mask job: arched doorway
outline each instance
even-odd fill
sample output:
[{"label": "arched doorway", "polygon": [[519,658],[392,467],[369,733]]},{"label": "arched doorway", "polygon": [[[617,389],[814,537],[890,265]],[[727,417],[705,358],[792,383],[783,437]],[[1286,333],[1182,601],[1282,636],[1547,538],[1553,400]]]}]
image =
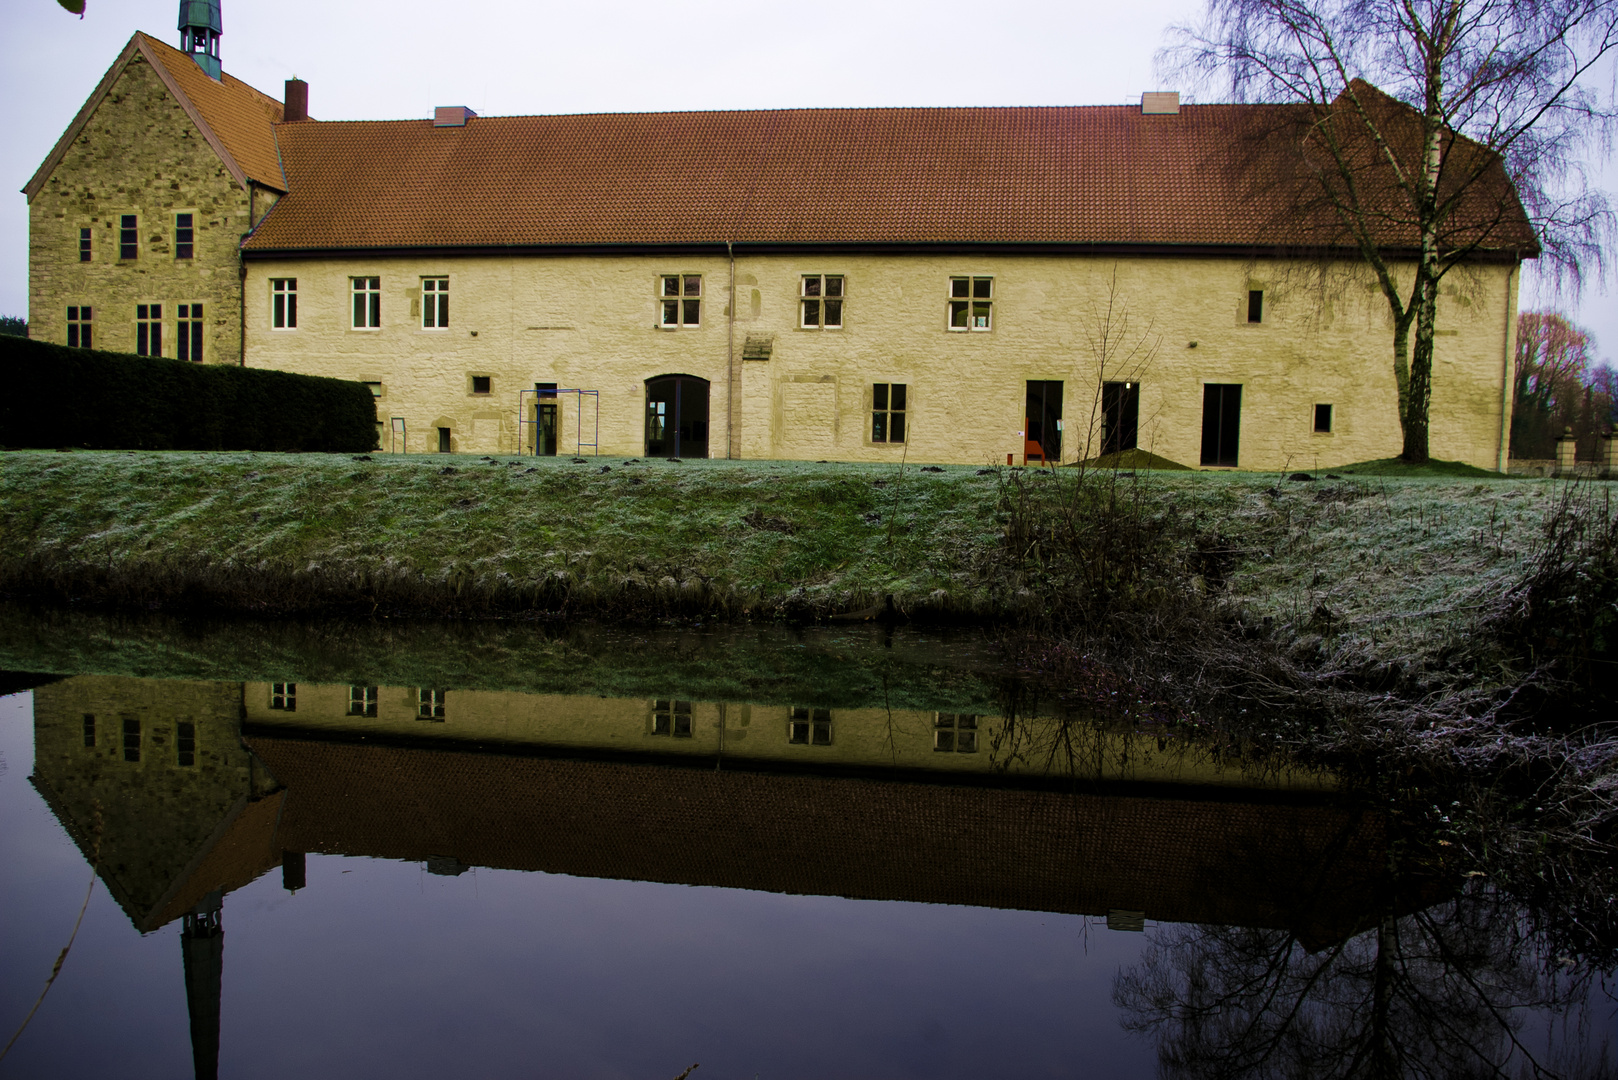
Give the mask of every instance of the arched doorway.
[{"label": "arched doorway", "polygon": [[710,385],[707,380],[687,375],[665,375],[646,380],[646,457],[708,458]]}]

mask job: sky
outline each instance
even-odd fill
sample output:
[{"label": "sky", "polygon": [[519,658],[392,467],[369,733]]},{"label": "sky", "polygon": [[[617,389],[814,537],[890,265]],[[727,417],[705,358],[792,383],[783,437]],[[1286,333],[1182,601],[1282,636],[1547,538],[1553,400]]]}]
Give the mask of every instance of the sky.
[{"label": "sky", "polygon": [[[280,99],[284,80],[296,74],[310,84],[310,113],[318,119],[391,119],[430,116],[434,105],[467,105],[483,115],[825,106],[1083,105],[1138,102],[1142,91],[1185,88],[1153,67],[1167,27],[1195,19],[1203,0],[963,3],[958,0],[821,0],[806,4],[623,0],[560,4],[517,0],[350,2],[343,0],[223,0],[222,59],[226,72]],[[51,0],[0,0],[0,92],[12,130],[0,160],[0,182],[18,193],[136,29],[177,45],[177,0],[90,0],[82,21]],[[1537,283],[1531,263],[1524,276],[1522,307],[1563,309],[1597,336],[1597,356],[1618,365],[1618,280],[1588,285],[1580,296],[1558,295]],[[0,314],[24,315],[27,303],[27,207],[20,192],[0,210]],[[1596,163],[1598,182],[1618,204],[1618,163]]]}]

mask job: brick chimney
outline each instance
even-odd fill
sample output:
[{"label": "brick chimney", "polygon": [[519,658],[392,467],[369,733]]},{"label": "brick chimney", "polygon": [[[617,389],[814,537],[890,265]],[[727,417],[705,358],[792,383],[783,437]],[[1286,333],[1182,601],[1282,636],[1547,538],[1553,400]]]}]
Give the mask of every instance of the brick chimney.
[{"label": "brick chimney", "polygon": [[289,122],[308,120],[308,84],[295,76],[285,81],[284,100],[284,121]]}]

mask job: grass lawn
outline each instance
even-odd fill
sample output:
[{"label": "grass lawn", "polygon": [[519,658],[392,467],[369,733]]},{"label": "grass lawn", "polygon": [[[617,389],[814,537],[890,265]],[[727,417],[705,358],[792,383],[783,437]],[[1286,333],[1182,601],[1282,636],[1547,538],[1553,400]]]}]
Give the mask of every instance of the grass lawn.
[{"label": "grass lawn", "polygon": [[[62,594],[135,602],[189,599],[248,610],[390,607],[438,614],[477,610],[476,597],[504,596],[490,611],[530,608],[648,615],[701,610],[730,617],[821,616],[870,607],[891,593],[899,607],[914,614],[977,618],[1004,616],[1017,581],[1002,542],[1010,492],[1019,484],[1033,497],[1059,504],[1077,480],[1077,470],[1021,470],[793,462],[411,456],[220,453],[12,452],[0,455],[0,588],[19,593],[51,581]],[[1115,480],[1151,514],[1179,516],[1191,535],[1237,552],[1225,586],[1232,601],[1302,632],[1323,615],[1380,641],[1430,635],[1516,578],[1564,484],[1558,481],[1448,475],[1437,465],[1413,476],[1338,470],[1339,480],[1291,481],[1272,474],[1139,471]]]}]

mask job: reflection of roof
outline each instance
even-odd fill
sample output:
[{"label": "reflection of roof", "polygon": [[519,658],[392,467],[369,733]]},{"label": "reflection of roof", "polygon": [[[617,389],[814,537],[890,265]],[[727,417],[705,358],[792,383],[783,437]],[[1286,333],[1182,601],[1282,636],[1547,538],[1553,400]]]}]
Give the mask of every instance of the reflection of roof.
[{"label": "reflection of roof", "polygon": [[207,895],[216,890],[228,893],[246,885],[281,862],[281,850],[276,843],[276,832],[285,792],[278,792],[267,797],[241,801],[159,903],[137,926],[143,932],[149,932],[189,912]]},{"label": "reflection of roof", "polygon": [[1306,939],[1323,940],[1354,929],[1383,867],[1381,822],[1339,807],[1194,798],[1103,795],[901,781],[751,773],[703,768],[334,743],[282,737],[259,730],[245,740],[289,791],[276,848],[418,861],[440,856],[487,867],[797,893],[1099,914],[1115,909],[1145,911],[1150,919],[1292,927]]},{"label": "reflection of roof", "polygon": [[245,186],[251,181],[282,191],[286,188],[272,127],[282,119],[281,103],[227,74],[215,82],[185,53],[144,34],[136,32],[24,190],[30,200],[38,193],[59,161],[137,53],[150,64],[239,184]]}]

